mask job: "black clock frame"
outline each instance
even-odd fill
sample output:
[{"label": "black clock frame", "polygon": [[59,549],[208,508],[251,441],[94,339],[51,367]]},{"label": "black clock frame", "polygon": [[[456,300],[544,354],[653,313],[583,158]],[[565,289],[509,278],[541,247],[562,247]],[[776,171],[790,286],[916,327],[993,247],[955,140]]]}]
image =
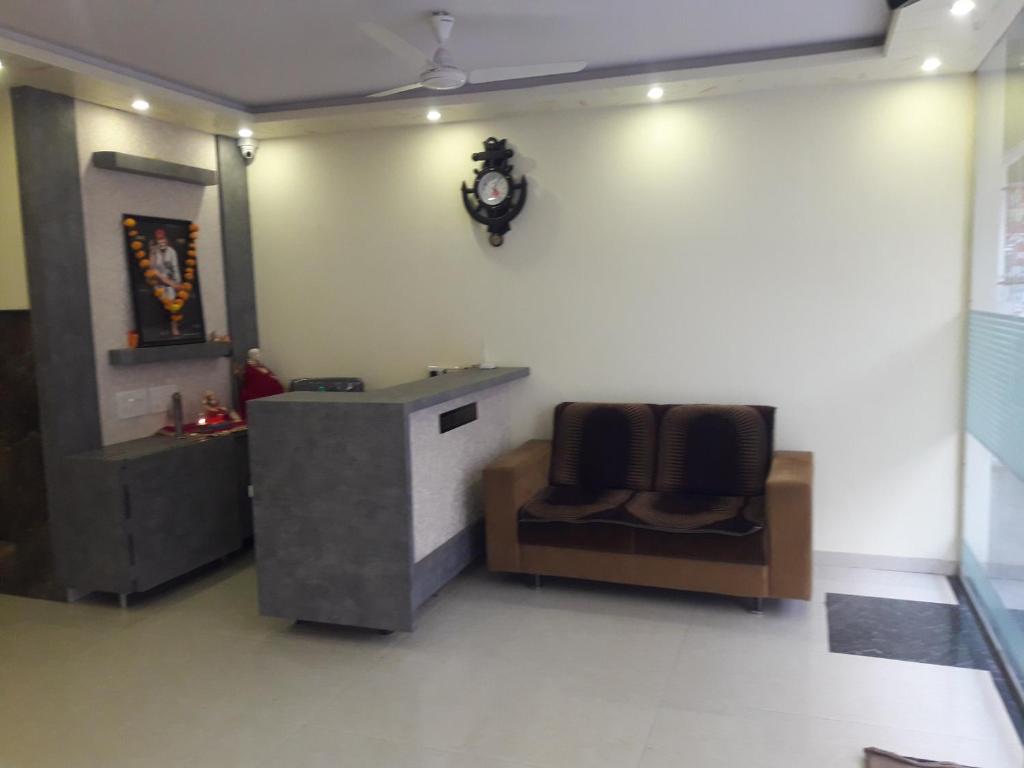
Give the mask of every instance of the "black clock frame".
[{"label": "black clock frame", "polygon": [[[510,222],[517,217],[524,207],[527,195],[527,181],[524,176],[517,183],[512,176],[513,166],[509,161],[514,155],[514,151],[506,146],[506,139],[489,138],[483,142],[484,151],[472,154],[472,159],[483,164],[476,172],[472,186],[467,186],[464,181],[461,188],[464,205],[471,218],[487,227],[490,234],[489,241],[492,246],[497,247],[503,243],[504,236],[510,229]],[[509,191],[505,199],[496,205],[489,205],[479,198],[476,191],[480,179],[483,175],[492,171],[500,173],[507,179]]]}]

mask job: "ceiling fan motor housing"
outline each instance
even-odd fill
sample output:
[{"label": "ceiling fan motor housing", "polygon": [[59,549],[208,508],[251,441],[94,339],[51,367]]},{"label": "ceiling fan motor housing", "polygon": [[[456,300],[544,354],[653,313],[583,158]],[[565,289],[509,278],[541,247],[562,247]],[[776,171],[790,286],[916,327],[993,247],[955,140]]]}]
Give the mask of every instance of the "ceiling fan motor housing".
[{"label": "ceiling fan motor housing", "polygon": [[450,65],[435,65],[421,75],[421,85],[425,88],[433,90],[451,90],[459,88],[467,82],[467,74],[457,67]]},{"label": "ceiling fan motor housing", "polygon": [[435,52],[431,66],[421,74],[421,83],[423,87],[433,90],[451,90],[459,88],[467,82],[467,74],[453,63],[451,56],[447,49],[441,45]]}]

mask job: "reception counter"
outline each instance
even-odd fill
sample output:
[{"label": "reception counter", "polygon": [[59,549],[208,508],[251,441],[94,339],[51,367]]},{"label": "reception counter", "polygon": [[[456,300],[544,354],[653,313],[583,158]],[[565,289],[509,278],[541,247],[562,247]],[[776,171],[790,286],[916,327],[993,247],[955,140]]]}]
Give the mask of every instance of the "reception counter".
[{"label": "reception counter", "polygon": [[360,393],[292,392],[249,403],[250,447],[260,611],[265,615],[386,630],[412,630],[418,607],[482,551],[480,479],[482,467],[510,447],[510,390],[530,372],[526,367],[455,372],[394,387]]}]

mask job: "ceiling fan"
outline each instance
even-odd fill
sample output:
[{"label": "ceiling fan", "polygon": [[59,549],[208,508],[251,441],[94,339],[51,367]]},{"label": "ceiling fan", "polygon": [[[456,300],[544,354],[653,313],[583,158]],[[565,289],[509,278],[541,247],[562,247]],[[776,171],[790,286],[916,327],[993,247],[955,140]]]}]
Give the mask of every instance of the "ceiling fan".
[{"label": "ceiling fan", "polygon": [[444,10],[431,13],[430,21],[439,46],[430,59],[425,61],[422,52],[403,38],[376,24],[366,23],[359,25],[363,32],[396,55],[409,61],[415,66],[426,65],[417,82],[370,94],[366,98],[381,98],[418,89],[441,91],[458,89],[467,83],[476,84],[528,78],[542,77],[579,72],[586,67],[587,62],[579,61],[477,69],[467,72],[457,66],[445,46],[450,36],[456,18]]}]

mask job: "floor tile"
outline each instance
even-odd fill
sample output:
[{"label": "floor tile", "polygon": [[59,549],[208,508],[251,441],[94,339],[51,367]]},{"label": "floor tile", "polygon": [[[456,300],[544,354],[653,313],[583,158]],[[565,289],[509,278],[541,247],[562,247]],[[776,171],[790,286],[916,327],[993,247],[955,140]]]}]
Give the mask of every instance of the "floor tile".
[{"label": "floor tile", "polygon": [[657,712],[657,698],[635,694],[618,695],[584,689],[569,684],[570,680],[553,676],[511,680],[503,687],[503,705],[481,720],[470,736],[470,747],[477,752],[552,768],[564,766],[633,766],[638,761]]},{"label": "floor tile", "polygon": [[[72,605],[0,597],[0,768],[160,766],[361,766],[447,768],[659,768],[663,766],[856,766],[864,745],[993,768],[1022,764],[1019,744],[989,672],[830,652],[826,602],[769,601],[763,616],[751,615],[733,598],[552,579],[540,590],[527,589],[520,580],[471,569],[426,604],[415,632],[382,637],[372,632],[259,617],[255,570],[244,556],[138,599],[124,612],[107,597],[90,598]],[[945,609],[937,582],[924,575],[825,569],[828,583],[850,585],[864,593],[932,593],[931,609]]]},{"label": "floor tile", "polygon": [[835,593],[948,604],[953,605],[957,603],[957,598],[950,585],[948,577],[936,574],[906,573],[856,568],[817,565],[815,569],[814,588],[814,601],[824,602],[826,594]]},{"label": "floor tile", "polygon": [[[266,755],[261,762],[246,764],[258,768],[355,768],[498,768],[530,768],[526,765],[470,753],[437,750],[401,742],[376,738],[320,727],[304,727]],[[210,766],[220,766],[225,764],[212,762]]]},{"label": "floor tile", "polygon": [[903,754],[933,759],[953,760],[987,768],[1015,768],[1020,765],[1020,748],[1000,749],[995,745],[981,741],[860,723],[747,709],[725,714],[666,708],[660,711],[641,764],[647,768],[675,765],[699,766],[733,766],[750,765],[793,768],[861,768],[865,746],[877,746]]}]

